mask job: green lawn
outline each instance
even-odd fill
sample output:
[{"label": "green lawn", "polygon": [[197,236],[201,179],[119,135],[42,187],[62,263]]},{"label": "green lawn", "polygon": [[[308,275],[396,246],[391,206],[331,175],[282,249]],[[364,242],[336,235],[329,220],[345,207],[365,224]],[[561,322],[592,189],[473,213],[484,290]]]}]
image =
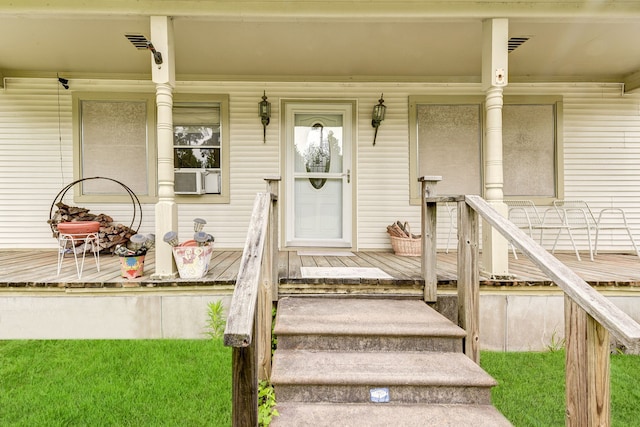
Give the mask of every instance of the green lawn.
[{"label": "green lawn", "polygon": [[[565,425],[564,413],[565,409],[564,351],[538,353],[521,353],[481,352],[481,366],[499,382],[499,386],[492,389],[492,399],[494,404],[516,427],[535,426],[545,427]],[[622,355],[611,355],[611,405],[613,426],[640,426],[640,356]]]},{"label": "green lawn", "polygon": [[[231,350],[223,346],[220,340],[65,340],[61,341],[0,341],[0,426],[229,426],[231,413]],[[564,351],[541,353],[515,353],[481,352],[481,365],[500,382],[492,391],[494,405],[516,426],[564,426]],[[612,416],[614,426],[640,426],[640,356],[613,355],[611,365]]]},{"label": "green lawn", "polygon": [[112,340],[106,341],[83,340],[79,341],[0,341],[0,426],[229,426],[231,417],[231,350],[223,346],[220,340]]}]

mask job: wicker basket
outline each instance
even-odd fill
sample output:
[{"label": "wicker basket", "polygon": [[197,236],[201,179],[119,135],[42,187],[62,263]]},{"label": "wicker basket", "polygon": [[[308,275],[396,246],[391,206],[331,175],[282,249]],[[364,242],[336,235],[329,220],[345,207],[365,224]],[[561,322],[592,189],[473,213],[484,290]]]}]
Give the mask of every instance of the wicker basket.
[{"label": "wicker basket", "polygon": [[400,223],[402,222],[398,221],[386,228],[391,240],[391,244],[395,254],[401,256],[422,256],[422,241],[421,236],[417,236],[411,233],[410,227],[408,222]]},{"label": "wicker basket", "polygon": [[395,254],[401,256],[422,256],[422,238],[402,238],[390,235],[391,243],[393,249]]}]

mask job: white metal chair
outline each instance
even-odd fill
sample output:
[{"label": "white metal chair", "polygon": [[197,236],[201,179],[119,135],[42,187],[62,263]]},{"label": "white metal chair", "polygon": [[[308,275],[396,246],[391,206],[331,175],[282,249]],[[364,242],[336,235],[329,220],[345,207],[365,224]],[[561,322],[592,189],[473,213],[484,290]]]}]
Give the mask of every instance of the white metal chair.
[{"label": "white metal chair", "polygon": [[556,200],[553,205],[565,219],[568,226],[573,229],[583,229],[587,231],[589,244],[591,247],[591,232],[595,230],[595,241],[593,247],[592,256],[597,255],[600,232],[604,230],[625,230],[629,238],[637,256],[640,257],[640,252],[638,249],[627,221],[626,215],[623,209],[619,208],[603,208],[596,217],[588,203],[582,200]]},{"label": "white metal chair", "polygon": [[[508,219],[521,229],[525,231],[532,239],[533,237],[533,230],[538,228],[538,226],[542,223],[537,210],[531,201],[525,200],[505,200],[504,202],[508,208]],[[510,244],[515,259],[519,259],[514,246]]]},{"label": "white metal chair", "polygon": [[[542,231],[541,227],[543,222],[533,202],[526,200],[505,200],[504,202],[508,208],[508,219],[521,229],[525,231],[531,238],[534,238],[533,233],[534,230],[541,230],[540,241],[542,243]],[[510,244],[514,258],[518,259],[514,245]]]},{"label": "white metal chair", "polygon": [[449,254],[449,246],[451,237],[453,233],[454,228],[458,229],[457,228],[457,204],[452,202],[446,202],[445,204],[449,218],[449,229],[448,233],[445,253]]},{"label": "white metal chair", "polygon": [[[59,245],[58,252],[57,271],[57,275],[60,275],[61,269],[65,254],[67,251],[71,251],[74,257],[78,278],[80,279],[82,275],[87,250],[90,250],[93,254],[94,259],[96,263],[97,271],[100,271],[99,249],[99,237],[97,232],[93,233],[83,234],[71,234],[59,233],[58,239]],[[81,252],[82,256],[79,261],[78,252]]]},{"label": "white metal chair", "polygon": [[[569,226],[565,222],[560,215],[556,215],[558,209],[550,208],[546,209],[542,215],[539,212],[534,203],[530,200],[505,200],[504,202],[508,207],[508,219],[521,229],[525,231],[531,238],[534,238],[534,231],[539,229],[539,244],[543,244],[544,230],[558,230],[552,251],[554,251],[560,234],[563,229],[567,231],[574,248],[578,260],[581,260],[579,253]],[[515,248],[511,245],[514,256],[517,259]]]}]

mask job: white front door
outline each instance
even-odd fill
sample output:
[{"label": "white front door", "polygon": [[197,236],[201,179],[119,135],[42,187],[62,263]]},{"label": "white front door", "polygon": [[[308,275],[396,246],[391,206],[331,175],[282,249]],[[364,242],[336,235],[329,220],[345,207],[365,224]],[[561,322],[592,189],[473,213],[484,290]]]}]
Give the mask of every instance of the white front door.
[{"label": "white front door", "polygon": [[352,181],[351,136],[353,107],[351,103],[307,103],[291,102],[285,104],[286,145],[285,150],[286,183],[285,214],[284,219],[286,246],[294,246],[352,247]]}]

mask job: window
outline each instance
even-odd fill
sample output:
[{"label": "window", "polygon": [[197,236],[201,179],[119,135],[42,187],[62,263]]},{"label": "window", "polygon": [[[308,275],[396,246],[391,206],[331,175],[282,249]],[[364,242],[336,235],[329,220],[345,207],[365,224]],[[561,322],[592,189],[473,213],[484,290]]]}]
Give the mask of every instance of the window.
[{"label": "window", "polygon": [[[482,194],[483,184],[483,155],[485,127],[484,118],[484,96],[459,96],[439,97],[411,96],[410,101],[410,181],[411,203],[420,203],[418,177],[428,175],[442,176],[442,180],[438,185],[438,194]],[[542,203],[559,196],[562,173],[562,152],[560,144],[562,103],[560,97],[505,97],[503,109],[503,148],[504,196],[533,199]]]},{"label": "window", "polygon": [[[155,113],[155,94],[89,93],[73,93],[74,139],[74,178],[78,179],[96,176],[108,177],[121,182],[130,188],[142,202],[153,202],[156,196]],[[117,184],[107,180],[89,180],[74,187],[76,201],[93,202],[121,202],[130,200],[129,195]]]},{"label": "window", "polygon": [[176,199],[182,203],[197,203],[228,202],[229,177],[228,120],[228,97],[217,95],[196,95],[176,94],[174,97],[173,112],[174,144],[174,159],[176,194]]},{"label": "window", "polygon": [[504,193],[505,197],[525,198],[538,200],[553,199],[558,197],[562,173],[561,151],[558,146],[561,133],[559,127],[562,108],[562,104],[559,99],[552,97],[506,97],[503,108],[503,155]]}]

